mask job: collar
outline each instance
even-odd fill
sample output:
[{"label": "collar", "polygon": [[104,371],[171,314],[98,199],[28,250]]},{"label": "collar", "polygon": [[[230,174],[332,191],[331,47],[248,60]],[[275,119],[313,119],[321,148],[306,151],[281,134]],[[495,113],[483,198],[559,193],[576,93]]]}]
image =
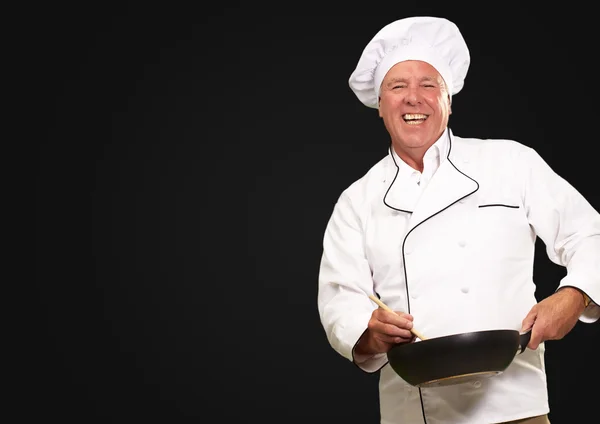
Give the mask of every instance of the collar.
[{"label": "collar", "polygon": [[[443,134],[434,144],[438,148],[429,149],[432,153],[428,157],[436,157],[435,152],[439,153],[440,163],[435,175],[431,174],[425,190],[419,191],[414,195],[414,185],[410,178],[413,171],[417,172],[397,157],[390,147],[391,159],[387,162],[389,166],[389,186],[384,194],[383,201],[386,206],[397,211],[411,213],[411,228],[429,217],[434,215],[462,198],[467,196],[478,190],[479,183],[457,168],[449,157],[451,153],[454,157],[456,153],[453,143],[452,133],[447,127]],[[409,178],[403,178],[404,172],[408,172]],[[429,172],[426,164],[423,171]],[[418,199],[418,203],[414,199]]]},{"label": "collar", "polygon": [[[423,173],[428,179],[432,176],[439,167],[448,157],[450,146],[449,139],[450,135],[448,126],[446,128],[438,139],[426,152],[423,159],[424,166]],[[398,178],[409,179],[419,178],[421,173],[410,166],[400,158],[391,145],[390,147],[391,155],[398,168]]]}]

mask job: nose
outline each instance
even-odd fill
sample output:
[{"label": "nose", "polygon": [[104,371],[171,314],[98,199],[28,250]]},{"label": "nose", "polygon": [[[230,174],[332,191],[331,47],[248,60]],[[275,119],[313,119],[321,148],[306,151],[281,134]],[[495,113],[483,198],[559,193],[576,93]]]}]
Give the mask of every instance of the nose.
[{"label": "nose", "polygon": [[405,102],[411,105],[416,105],[421,103],[421,99],[420,97],[417,89],[412,88],[407,91],[405,99]]}]

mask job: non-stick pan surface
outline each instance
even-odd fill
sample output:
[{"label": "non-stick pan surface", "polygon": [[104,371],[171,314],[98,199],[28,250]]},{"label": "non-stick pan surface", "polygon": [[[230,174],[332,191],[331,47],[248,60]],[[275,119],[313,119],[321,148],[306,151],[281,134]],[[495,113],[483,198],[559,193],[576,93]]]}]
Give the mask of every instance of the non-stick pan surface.
[{"label": "non-stick pan surface", "polygon": [[428,339],[411,343],[395,345],[387,354],[390,365],[395,372],[411,385],[419,387],[444,386],[458,384],[493,376],[502,373],[510,364],[516,355],[523,352],[529,341],[531,331],[521,334],[515,330],[490,330],[464,333]]}]

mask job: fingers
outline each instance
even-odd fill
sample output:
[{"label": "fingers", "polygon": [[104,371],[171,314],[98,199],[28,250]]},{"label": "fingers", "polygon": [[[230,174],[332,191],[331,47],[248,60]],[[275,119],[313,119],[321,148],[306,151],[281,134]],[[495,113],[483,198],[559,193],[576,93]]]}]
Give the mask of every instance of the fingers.
[{"label": "fingers", "polygon": [[386,334],[382,333],[373,333],[373,337],[377,339],[378,341],[388,345],[392,345],[396,344],[412,342],[416,338],[409,331],[407,335],[399,336],[390,336]]},{"label": "fingers", "polygon": [[389,351],[395,344],[408,343],[414,341],[415,337],[411,332],[413,318],[410,314],[406,314],[401,312],[396,313],[387,311],[381,308],[374,310],[369,321],[367,331],[365,332],[366,336],[363,343],[370,352],[384,353]]},{"label": "fingers", "polygon": [[531,331],[531,337],[527,347],[534,350],[538,348],[540,343],[543,341],[543,336],[542,338],[543,333],[537,329],[535,323]]},{"label": "fingers", "polygon": [[531,334],[529,342],[527,347],[534,350],[538,348],[539,345],[542,341],[543,333],[540,329],[540,325],[536,325],[536,321],[538,314],[536,304],[530,311],[527,316],[523,319],[521,328],[521,332],[527,331],[531,329]]},{"label": "fingers", "polygon": [[531,327],[531,335],[530,340],[527,347],[534,350],[538,348],[541,342],[544,341],[544,337],[545,331],[544,326],[541,320],[537,319],[539,317],[535,314],[533,319],[528,320],[527,323],[532,322],[526,329]]},{"label": "fingers", "polygon": [[530,311],[527,316],[523,319],[521,328],[521,332],[524,332],[532,328],[536,320],[537,316],[537,310],[535,306],[530,310]]},{"label": "fingers", "polygon": [[403,328],[398,327],[392,324],[382,324],[377,327],[376,332],[389,338],[394,338],[389,343],[397,343],[402,340],[395,340],[399,338],[406,340],[412,339],[413,335],[410,330]]},{"label": "fingers", "polygon": [[379,340],[389,343],[397,343],[409,341],[414,337],[410,330],[412,326],[413,317],[411,315],[399,312],[400,313],[392,313],[381,309],[379,309],[374,311],[371,319],[368,325],[369,330],[378,335]]},{"label": "fingers", "polygon": [[397,327],[409,330],[412,329],[413,323],[413,319],[412,315],[402,312],[394,312],[394,313],[386,311],[380,308],[373,312],[373,317],[382,322],[393,325]]}]

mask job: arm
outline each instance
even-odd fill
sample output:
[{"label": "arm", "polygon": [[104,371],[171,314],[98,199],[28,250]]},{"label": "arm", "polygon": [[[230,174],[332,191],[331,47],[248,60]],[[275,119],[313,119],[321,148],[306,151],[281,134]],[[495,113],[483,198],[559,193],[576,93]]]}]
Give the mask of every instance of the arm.
[{"label": "arm", "polygon": [[534,150],[526,149],[522,154],[521,169],[525,170],[524,202],[531,226],[546,246],[546,252],[550,260],[567,268],[567,274],[560,282],[556,292],[536,305],[523,321],[523,330],[533,327],[530,348],[536,348],[541,341],[562,339],[578,321],[589,323],[597,321],[600,316],[600,309],[595,300],[600,300],[600,215],[578,191],[552,170]]},{"label": "arm", "polygon": [[412,318],[406,314],[397,315],[380,309],[367,297],[375,292],[369,264],[365,254],[363,231],[359,215],[347,193],[343,193],[335,206],[324,235],[323,252],[320,267],[318,291],[318,307],[321,321],[331,346],[340,354],[367,372],[375,372],[388,362],[385,354],[392,344],[412,340],[414,336],[405,328],[411,326]]}]

